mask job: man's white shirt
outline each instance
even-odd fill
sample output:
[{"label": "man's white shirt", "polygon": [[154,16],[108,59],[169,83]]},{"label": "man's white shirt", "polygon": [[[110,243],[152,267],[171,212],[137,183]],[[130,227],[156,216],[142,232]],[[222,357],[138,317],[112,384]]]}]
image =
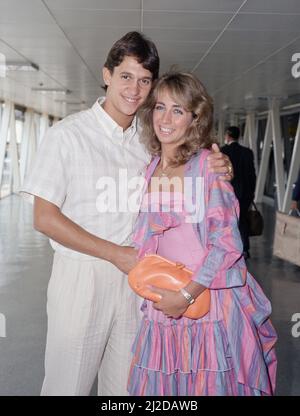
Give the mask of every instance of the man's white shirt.
[{"label": "man's white shirt", "polygon": [[[142,176],[151,158],[139,140],[138,123],[135,117],[130,127],[125,131],[105,112],[101,105],[106,99],[102,97],[89,109],[67,117],[48,130],[38,150],[33,168],[26,178],[21,192],[37,196],[46,200],[58,206],[63,214],[87,231],[99,237],[121,245],[129,243],[137,212],[133,212],[129,209],[125,209],[130,195],[124,188],[126,182],[133,178]],[[103,190],[103,178],[110,178],[116,185],[117,210],[111,209],[107,212],[102,212],[99,208],[99,199]],[[76,258],[90,258],[88,256],[65,247],[50,239],[51,246],[56,250]],[[124,183],[124,174],[128,175]]]}]

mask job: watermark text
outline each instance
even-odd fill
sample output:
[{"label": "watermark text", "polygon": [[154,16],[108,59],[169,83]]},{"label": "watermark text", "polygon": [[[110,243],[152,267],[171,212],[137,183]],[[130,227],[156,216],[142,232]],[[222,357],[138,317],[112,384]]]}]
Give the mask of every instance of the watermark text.
[{"label": "watermark text", "polygon": [[127,169],[120,169],[118,173],[118,178],[107,176],[103,176],[98,179],[96,183],[96,187],[98,194],[96,201],[96,208],[99,213],[123,213],[128,212],[136,214],[140,212],[186,212],[186,222],[195,223],[202,219],[204,214],[204,177],[199,177],[195,178],[189,177],[179,178],[181,177],[152,177],[149,184],[146,179],[140,176],[128,177]]},{"label": "watermark text", "polygon": [[300,53],[294,53],[291,58],[292,62],[296,62],[295,63],[292,67],[291,72],[293,77],[295,78],[299,78],[300,76]]},{"label": "watermark text", "polygon": [[296,323],[292,326],[292,328],[291,332],[293,337],[296,338],[300,337],[300,313],[294,313],[292,316],[291,321]]}]

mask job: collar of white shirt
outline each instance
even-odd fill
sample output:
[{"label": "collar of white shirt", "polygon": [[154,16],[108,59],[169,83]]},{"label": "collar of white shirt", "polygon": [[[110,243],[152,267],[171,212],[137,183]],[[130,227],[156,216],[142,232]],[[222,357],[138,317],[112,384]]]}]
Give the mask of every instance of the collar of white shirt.
[{"label": "collar of white shirt", "polygon": [[120,142],[120,138],[124,142],[130,142],[133,138],[137,130],[137,117],[135,116],[130,126],[123,132],[123,128],[116,123],[103,108],[102,105],[105,100],[105,97],[99,97],[92,107],[92,109],[95,114],[98,121],[101,125],[105,131],[108,136],[113,140]]}]

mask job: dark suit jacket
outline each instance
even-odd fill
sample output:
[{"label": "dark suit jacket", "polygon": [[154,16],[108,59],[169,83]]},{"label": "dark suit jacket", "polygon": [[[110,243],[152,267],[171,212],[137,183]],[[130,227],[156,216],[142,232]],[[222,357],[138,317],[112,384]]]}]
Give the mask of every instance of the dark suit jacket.
[{"label": "dark suit jacket", "polygon": [[300,170],[299,170],[297,182],[296,180],[295,184],[295,188],[293,190],[292,200],[295,201],[300,201]]},{"label": "dark suit jacket", "polygon": [[254,198],[256,181],[256,176],[254,162],[254,156],[252,150],[239,144],[238,142],[233,142],[231,144],[223,146],[221,150],[224,154],[228,155],[230,159],[233,166],[234,172],[234,177],[232,183],[236,196],[239,201],[241,210],[248,210],[249,207]]}]

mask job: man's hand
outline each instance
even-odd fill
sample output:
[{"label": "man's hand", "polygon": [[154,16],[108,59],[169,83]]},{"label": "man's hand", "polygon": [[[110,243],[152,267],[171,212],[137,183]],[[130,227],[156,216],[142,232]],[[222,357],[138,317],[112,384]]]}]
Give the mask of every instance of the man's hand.
[{"label": "man's hand", "polygon": [[222,153],[216,143],[214,143],[211,148],[212,152],[208,157],[208,165],[210,172],[222,174],[225,174],[221,176],[220,175],[220,179],[230,181],[232,180],[234,176],[232,164],[228,156]]},{"label": "man's hand", "polygon": [[161,296],[161,300],[153,304],[154,309],[158,310],[164,313],[168,317],[176,319],[182,316],[184,312],[185,312],[189,305],[187,301],[180,292],[163,289],[151,286],[151,291],[157,293]]},{"label": "man's hand", "polygon": [[137,257],[138,252],[134,248],[126,246],[116,246],[111,262],[120,270],[127,275],[129,272],[137,263],[138,262]]}]

